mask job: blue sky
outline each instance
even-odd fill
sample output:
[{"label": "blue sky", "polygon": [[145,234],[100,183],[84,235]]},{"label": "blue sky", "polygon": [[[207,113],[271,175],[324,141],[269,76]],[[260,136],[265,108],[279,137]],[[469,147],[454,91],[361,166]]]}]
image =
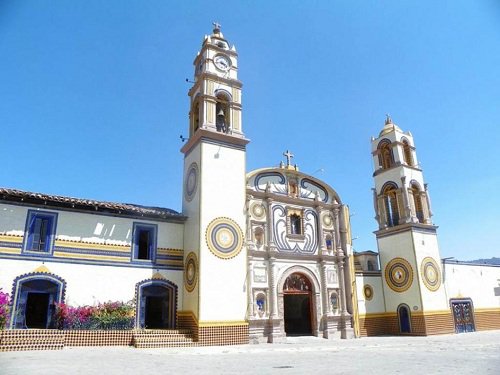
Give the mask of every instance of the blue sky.
[{"label": "blue sky", "polygon": [[243,126],[248,139],[247,170],[279,164],[284,150],[291,149],[301,170],[329,183],[351,208],[355,250],[376,250],[374,214],[371,189],[373,185],[369,137],[378,135],[387,112],[403,130],[412,132],[431,196],[442,257],[454,256],[462,260],[500,255],[500,199],[495,187],[500,185],[499,129],[500,123],[500,1],[254,1],[242,2],[178,1],[5,1],[0,1],[0,123],[2,128],[0,186],[84,198],[152,205],[181,210],[182,162],[180,134],[188,135],[188,78],[193,78],[193,60],[205,34],[210,34],[213,21],[220,21],[225,38],[236,45],[239,56],[239,77],[243,82]]}]

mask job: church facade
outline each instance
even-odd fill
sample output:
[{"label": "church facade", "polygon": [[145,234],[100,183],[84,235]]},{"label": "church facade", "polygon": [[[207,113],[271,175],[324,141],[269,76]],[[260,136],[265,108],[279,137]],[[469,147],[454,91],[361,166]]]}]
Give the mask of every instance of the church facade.
[{"label": "church facade", "polygon": [[[424,335],[484,329],[500,328],[500,268],[454,263],[441,259],[432,214],[429,192],[419,165],[412,134],[403,131],[388,118],[378,137],[372,140],[375,186],[373,190],[379,252],[353,253],[348,208],[334,189],[323,181],[299,171],[288,151],[278,167],[258,169],[247,173],[245,165],[247,139],[243,131],[241,96],[242,84],[238,79],[238,56],[217,25],[211,35],[206,36],[195,60],[194,83],[190,90],[189,137],[181,150],[184,156],[184,172],[182,213],[169,209],[56,196],[2,188],[0,194],[0,287],[11,294],[9,331],[54,328],[54,305],[62,302],[75,306],[90,305],[111,300],[134,301],[135,330],[183,330],[191,332],[193,342],[206,345],[276,342],[286,340],[286,335],[311,335],[334,339],[384,334],[411,334]],[[471,289],[470,284],[484,286]]]}]

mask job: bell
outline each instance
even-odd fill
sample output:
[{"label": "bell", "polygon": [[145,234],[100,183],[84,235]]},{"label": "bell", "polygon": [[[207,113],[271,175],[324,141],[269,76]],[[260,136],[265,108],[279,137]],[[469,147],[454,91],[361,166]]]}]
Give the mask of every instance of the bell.
[{"label": "bell", "polygon": [[217,114],[217,116],[220,116],[225,117],[225,115],[223,109],[221,108]]}]

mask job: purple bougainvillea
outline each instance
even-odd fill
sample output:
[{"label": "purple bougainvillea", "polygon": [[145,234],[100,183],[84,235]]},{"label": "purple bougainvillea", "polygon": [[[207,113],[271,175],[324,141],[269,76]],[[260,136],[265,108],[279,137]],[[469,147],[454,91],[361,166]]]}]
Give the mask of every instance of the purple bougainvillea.
[{"label": "purple bougainvillea", "polygon": [[10,297],[8,293],[4,293],[0,287],[0,329],[4,329],[8,324],[10,315],[10,307],[9,309],[10,301]]}]

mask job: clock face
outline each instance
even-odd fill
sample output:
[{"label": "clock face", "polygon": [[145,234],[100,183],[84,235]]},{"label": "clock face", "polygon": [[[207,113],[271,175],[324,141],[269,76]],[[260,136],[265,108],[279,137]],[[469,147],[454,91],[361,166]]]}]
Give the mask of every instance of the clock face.
[{"label": "clock face", "polygon": [[214,58],[214,63],[217,68],[221,70],[226,71],[231,67],[231,62],[229,58],[227,56],[223,55],[216,55]]}]

